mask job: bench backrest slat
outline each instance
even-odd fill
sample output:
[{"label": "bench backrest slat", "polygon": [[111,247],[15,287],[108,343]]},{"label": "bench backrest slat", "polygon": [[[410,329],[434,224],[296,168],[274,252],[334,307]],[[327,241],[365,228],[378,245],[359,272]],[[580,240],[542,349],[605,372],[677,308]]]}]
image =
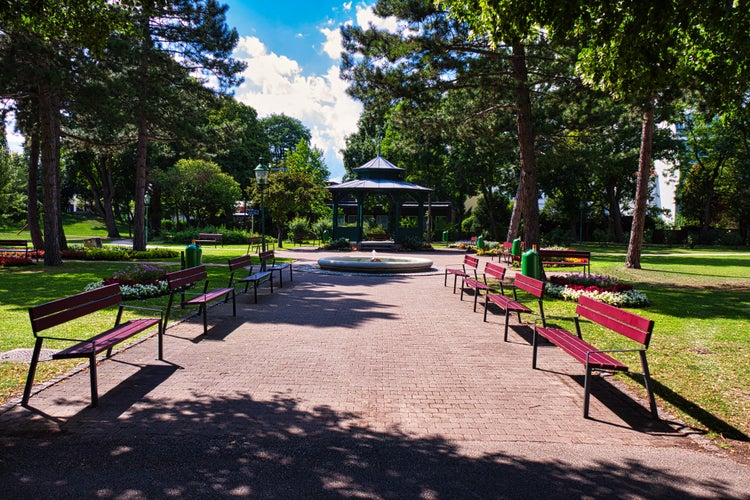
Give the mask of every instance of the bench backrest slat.
[{"label": "bench backrest slat", "polygon": [[222,239],[223,235],[222,234],[212,233],[199,233],[199,239]]},{"label": "bench backrest slat", "polygon": [[464,264],[465,266],[469,266],[473,268],[477,268],[479,264],[479,259],[470,255],[465,255],[464,258]]},{"label": "bench backrest slat", "polygon": [[500,265],[490,262],[486,262],[484,273],[497,279],[502,281],[504,278],[506,272],[506,268]]},{"label": "bench backrest slat", "polygon": [[524,275],[516,272],[514,280],[514,286],[523,290],[528,293],[542,299],[544,292],[544,282]]},{"label": "bench backrest slat", "polygon": [[26,240],[0,240],[0,246],[21,247],[28,247],[28,241]]},{"label": "bench backrest slat", "polygon": [[267,250],[267,251],[259,253],[259,257],[262,261],[267,260],[271,260],[272,264],[275,259],[275,255],[274,250]]},{"label": "bench backrest slat", "polygon": [[192,267],[181,270],[170,272],[165,275],[168,283],[168,287],[170,291],[192,284],[198,281],[204,280],[207,278],[207,274],[205,265]]},{"label": "bench backrest slat", "polygon": [[229,259],[228,264],[229,262],[229,268],[232,272],[238,269],[243,268],[252,267],[252,261],[250,255],[244,255],[239,257]]},{"label": "bench backrest slat", "polygon": [[653,329],[654,321],[605,303],[596,300],[582,294],[579,299],[576,309],[576,314],[599,324],[613,331],[623,335],[647,347],[648,347]]},{"label": "bench backrest slat", "polygon": [[29,314],[34,334],[44,330],[122,302],[119,284],[113,284],[59,299],[29,308]]}]

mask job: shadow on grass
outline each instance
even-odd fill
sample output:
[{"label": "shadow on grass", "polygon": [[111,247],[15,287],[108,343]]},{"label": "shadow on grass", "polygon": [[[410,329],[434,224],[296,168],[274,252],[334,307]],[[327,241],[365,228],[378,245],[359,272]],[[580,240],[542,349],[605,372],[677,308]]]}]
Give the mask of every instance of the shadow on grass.
[{"label": "shadow on grass", "polygon": [[[744,442],[750,442],[750,437],[741,430],[733,426],[712,413],[706,410],[697,404],[685,398],[657,380],[652,379],[654,391],[660,398],[676,407],[682,412],[704,425],[709,431],[728,439]],[[637,380],[641,377],[632,374],[631,378]]]},{"label": "shadow on grass", "polygon": [[[122,385],[105,396],[99,409],[85,409],[68,422],[64,433],[4,437],[0,477],[6,497],[46,497],[205,497],[236,496],[260,498],[510,498],[563,498],[627,496],[657,498],[741,498],[731,485],[717,478],[701,479],[675,473],[668,465],[631,457],[572,460],[557,453],[534,459],[505,452],[464,454],[458,446],[440,436],[416,437],[396,429],[380,430],[368,426],[357,413],[339,412],[325,406],[305,408],[299,400],[279,394],[268,400],[254,400],[250,394],[208,398],[198,393],[188,400],[142,399],[143,389],[127,395]],[[149,388],[169,372],[151,369],[137,373],[130,384]]]}]

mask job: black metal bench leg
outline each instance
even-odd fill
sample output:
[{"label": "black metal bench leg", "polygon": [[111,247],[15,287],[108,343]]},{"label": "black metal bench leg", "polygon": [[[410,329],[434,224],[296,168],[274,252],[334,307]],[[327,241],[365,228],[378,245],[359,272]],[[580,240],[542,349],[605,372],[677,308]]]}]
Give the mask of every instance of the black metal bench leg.
[{"label": "black metal bench leg", "polygon": [[588,418],[590,397],[590,391],[591,375],[592,369],[588,364],[586,367],[586,373],[584,383],[584,393],[583,416],[584,418]]},{"label": "black metal bench leg", "polygon": [[207,333],[207,304],[205,303],[201,305],[202,309],[203,320],[204,334],[205,336]]},{"label": "black metal bench leg", "polygon": [[98,406],[98,396],[97,375],[96,358],[96,354],[92,354],[89,358],[90,364],[90,372],[91,394],[91,407],[93,408]]},{"label": "black metal bench leg", "polygon": [[537,365],[538,342],[538,335],[535,327],[533,332],[532,341],[532,369],[536,369]]},{"label": "black metal bench leg", "polygon": [[504,341],[507,342],[508,340],[509,321],[510,311],[509,309],[506,309],[505,316],[505,324],[504,337]]},{"label": "black metal bench leg", "polygon": [[651,412],[654,419],[659,420],[658,412],[652,385],[651,380],[648,364],[645,351],[640,351],[639,355],[640,354],[643,372],[644,380],[644,384],[648,394]]},{"label": "black metal bench leg", "polygon": [[36,370],[43,342],[43,338],[37,338],[35,344],[29,368],[29,371],[22,399],[22,406],[27,406],[30,397]]}]

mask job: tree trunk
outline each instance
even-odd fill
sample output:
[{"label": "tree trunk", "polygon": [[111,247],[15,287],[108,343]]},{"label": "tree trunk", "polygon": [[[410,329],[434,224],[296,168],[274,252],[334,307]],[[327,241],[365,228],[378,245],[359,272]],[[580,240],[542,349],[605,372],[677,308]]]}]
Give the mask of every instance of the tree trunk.
[{"label": "tree trunk", "polygon": [[141,102],[138,120],[138,142],[136,146],[135,169],[135,188],[133,204],[135,208],[133,215],[133,250],[146,250],[146,184],[148,176],[148,168],[147,161],[149,137],[148,132],[148,119],[146,112],[149,93],[146,84],[149,66],[149,55],[153,47],[148,16],[144,17],[143,40],[141,44],[141,60],[138,70],[141,76],[141,86],[139,98]]},{"label": "tree trunk", "polygon": [[515,82],[514,92],[517,117],[517,126],[521,169],[520,184],[520,198],[516,202],[520,201],[524,226],[524,239],[527,249],[539,244],[540,237],[538,200],[534,148],[534,138],[530,95],[524,45],[518,40],[512,47],[512,55],[511,60],[513,69],[512,76]]},{"label": "tree trunk", "polygon": [[39,203],[37,190],[39,181],[40,141],[40,136],[38,126],[34,125],[30,131],[27,144],[28,146],[28,157],[27,220],[30,235],[34,248],[39,249],[44,248],[44,237],[39,223],[40,219],[39,214]]},{"label": "tree trunk", "polygon": [[115,191],[111,168],[109,168],[109,160],[106,156],[100,159],[100,177],[102,189],[102,197],[103,201],[102,208],[103,216],[108,234],[108,238],[119,238],[120,234],[115,221],[115,217],[113,209],[113,203]]},{"label": "tree trunk", "polygon": [[522,204],[521,199],[523,191],[519,180],[510,220],[506,241],[512,241],[520,235],[521,208]]},{"label": "tree trunk", "polygon": [[616,187],[613,183],[609,183],[606,188],[607,199],[609,211],[610,213],[609,218],[611,226],[610,229],[614,237],[616,243],[621,243],[624,239],[624,233],[622,225],[622,219],[618,197],[616,193]]},{"label": "tree trunk", "polygon": [[39,87],[39,103],[41,134],[41,169],[44,215],[44,266],[58,266],[62,265],[61,247],[62,233],[60,210],[61,203],[60,162],[60,97],[45,85]]},{"label": "tree trunk", "polygon": [[649,182],[652,170],[652,152],[654,128],[654,100],[652,96],[645,105],[642,116],[642,135],[640,151],[634,212],[629,245],[625,264],[627,268],[641,269],[640,257],[642,249],[649,191]]}]

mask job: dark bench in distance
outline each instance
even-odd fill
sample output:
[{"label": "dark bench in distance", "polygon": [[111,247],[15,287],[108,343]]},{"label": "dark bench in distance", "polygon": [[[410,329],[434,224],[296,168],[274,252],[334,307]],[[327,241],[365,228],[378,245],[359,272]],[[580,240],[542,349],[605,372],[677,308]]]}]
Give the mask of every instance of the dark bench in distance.
[{"label": "dark bench in distance", "polygon": [[[474,312],[476,312],[478,298],[481,292],[485,292],[485,301],[487,300],[486,297],[491,291],[499,289],[501,295],[504,295],[503,281],[506,273],[506,268],[497,264],[491,262],[487,262],[482,276],[482,281],[468,277],[463,278],[461,290],[461,301],[463,298],[465,288],[472,288],[474,291]],[[487,280],[489,275],[490,281]]]},{"label": "dark bench in distance", "polygon": [[538,301],[539,313],[544,326],[546,326],[546,321],[543,308],[544,286],[544,282],[524,275],[520,273],[516,273],[513,285],[513,298],[503,295],[491,294],[487,294],[485,303],[484,320],[486,323],[488,307],[490,302],[496,305],[505,311],[504,341],[508,341],[509,317],[512,312],[517,313],[519,324],[521,321],[521,314],[531,314],[533,311],[519,300],[517,290],[521,290],[535,298]]},{"label": "dark bench in distance", "polygon": [[[156,326],[158,333],[158,359],[163,361],[163,332],[165,325],[163,316],[131,319],[121,324],[124,307],[154,311],[153,309],[123,305],[119,284],[113,284],[59,299],[29,308],[32,330],[36,339],[21,405],[26,406],[29,400],[43,341],[49,339],[71,341],[75,344],[52,355],[52,359],[85,358],[89,360],[89,366],[91,390],[91,406],[96,408],[98,401],[96,359],[99,354],[106,351],[106,358],[111,357],[113,348],[118,344],[131,337]],[[64,338],[40,335],[40,332],[63,325],[93,313],[116,305],[118,309],[113,327],[90,338],[82,339]]]},{"label": "dark bench in distance", "polygon": [[[225,304],[231,296],[234,317],[236,317],[236,295],[233,287],[219,288],[209,291],[206,267],[203,265],[166,273],[166,278],[170,294],[166,314],[166,321],[168,321],[175,296],[180,294],[180,303],[181,307],[190,306],[199,306],[198,313],[203,315],[203,333],[207,334],[207,308],[208,304],[218,299],[224,299]],[[203,282],[202,291],[191,291],[191,289]],[[185,295],[194,296],[186,300]]]},{"label": "dark bench in distance", "polygon": [[[271,293],[273,293],[273,274],[269,271],[261,271],[253,273],[253,266],[250,255],[243,256],[229,259],[229,263],[230,275],[228,287],[233,289],[235,282],[245,283],[244,293],[247,293],[250,285],[252,285],[254,290],[254,303],[257,303],[257,291],[259,286],[265,282],[269,282]],[[247,270],[248,275],[235,279],[235,273],[241,269]]]},{"label": "dark bench in distance", "polygon": [[469,255],[465,255],[461,265],[446,266],[445,271],[444,286],[447,286],[447,280],[449,273],[454,276],[453,294],[456,292],[457,280],[459,277],[463,279],[471,277],[478,280],[477,269],[479,262],[479,258]]},{"label": "dark bench in distance", "polygon": [[[592,371],[629,371],[627,366],[610,355],[610,353],[636,352],[640,355],[645,387],[648,394],[652,416],[658,420],[658,414],[651,381],[646,354],[654,326],[654,321],[585,296],[580,296],[576,309],[577,316],[574,318],[576,333],[571,333],[561,328],[535,328],[533,339],[533,353],[532,368],[537,369],[538,337],[543,337],[583,364],[585,368],[583,416],[587,419],[589,411],[590,389]],[[604,327],[629,339],[638,344],[639,348],[606,350],[600,350],[583,340],[582,335],[580,318],[584,318]]]},{"label": "dark bench in distance", "polygon": [[200,244],[214,244],[215,248],[219,244],[223,245],[223,235],[215,233],[199,233],[198,238],[194,240],[195,243]]}]

